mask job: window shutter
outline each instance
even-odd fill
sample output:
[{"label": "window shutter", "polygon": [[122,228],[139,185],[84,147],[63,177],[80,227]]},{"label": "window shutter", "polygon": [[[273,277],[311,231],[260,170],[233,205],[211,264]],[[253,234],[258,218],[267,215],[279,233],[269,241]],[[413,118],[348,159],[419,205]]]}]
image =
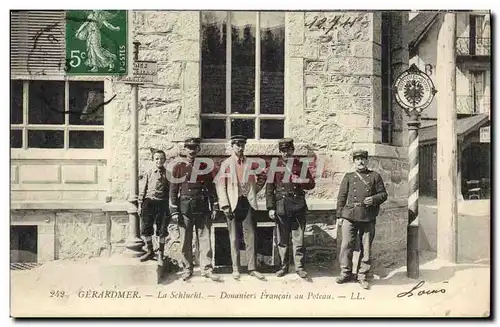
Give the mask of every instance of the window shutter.
[{"label": "window shutter", "polygon": [[65,11],[11,11],[11,48],[10,52],[11,56],[11,73],[13,76],[18,75],[64,75],[65,71]]}]

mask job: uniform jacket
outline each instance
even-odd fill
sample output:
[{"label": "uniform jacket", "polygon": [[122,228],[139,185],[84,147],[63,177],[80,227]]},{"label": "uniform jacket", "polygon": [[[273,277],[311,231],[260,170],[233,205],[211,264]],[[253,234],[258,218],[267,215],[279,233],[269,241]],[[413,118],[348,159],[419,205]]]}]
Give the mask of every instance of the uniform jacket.
[{"label": "uniform jacket", "polygon": [[[230,206],[231,210],[234,211],[237,205],[239,194],[239,183],[236,171],[236,164],[238,157],[233,154],[222,162],[220,168],[216,182],[216,190],[219,202],[219,206],[221,209],[226,206]],[[257,194],[263,187],[266,181],[265,173],[261,173],[257,175],[249,175],[247,181],[246,185],[248,188],[248,193],[247,198],[251,206],[255,210],[257,210]],[[246,169],[251,169],[256,171],[258,167],[258,162],[253,162],[249,165],[248,160],[245,156],[243,162],[247,164]]]},{"label": "uniform jacket", "polygon": [[[184,181],[180,183],[173,180],[170,187],[169,198],[170,209],[171,213],[175,213],[179,212],[187,215],[195,213],[208,213],[212,210],[216,209],[217,204],[215,187],[213,181],[213,177],[210,172],[205,174],[198,175],[194,181],[191,181],[191,176],[193,173],[193,166],[186,158],[176,163],[172,170],[172,177],[179,178],[185,177]],[[201,162],[199,170],[206,170],[206,163]]]},{"label": "uniform jacket", "polygon": [[[275,210],[278,215],[283,216],[287,215],[287,213],[299,211],[307,208],[305,197],[305,190],[312,190],[315,186],[315,182],[308,168],[307,171],[306,178],[309,182],[301,183],[295,183],[292,181],[295,176],[300,176],[304,163],[297,158],[295,158],[293,162],[292,169],[289,173],[279,171],[275,172],[271,182],[266,183],[266,206],[268,210]],[[278,167],[285,167],[287,162],[280,160],[278,163]]]},{"label": "uniform jacket", "polygon": [[[362,181],[356,172],[347,173],[344,177],[341,183],[338,195],[336,209],[338,218],[344,218],[355,221],[374,221],[379,212],[380,205],[387,200],[387,193],[382,179],[379,173],[368,169],[359,173],[363,178],[365,182]],[[373,203],[370,207],[363,204],[363,200],[368,196],[373,196]]]}]

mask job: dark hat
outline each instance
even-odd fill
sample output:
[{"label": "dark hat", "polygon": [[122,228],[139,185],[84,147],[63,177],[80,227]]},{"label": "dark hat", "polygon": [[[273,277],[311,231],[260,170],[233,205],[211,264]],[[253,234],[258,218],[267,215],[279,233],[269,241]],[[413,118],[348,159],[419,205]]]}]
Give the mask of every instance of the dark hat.
[{"label": "dark hat", "polygon": [[189,138],[185,140],[184,145],[185,146],[195,146],[200,144],[201,143],[201,139],[199,138]]},{"label": "dark hat", "polygon": [[353,159],[357,157],[361,157],[367,159],[368,157],[368,152],[364,150],[357,150],[352,153],[352,157]]},{"label": "dark hat", "polygon": [[248,138],[243,135],[234,135],[232,136],[231,137],[231,143],[246,143]]},{"label": "dark hat", "polygon": [[294,139],[288,138],[284,138],[279,140],[278,145],[279,149],[285,149],[289,148],[294,147],[293,140]]}]

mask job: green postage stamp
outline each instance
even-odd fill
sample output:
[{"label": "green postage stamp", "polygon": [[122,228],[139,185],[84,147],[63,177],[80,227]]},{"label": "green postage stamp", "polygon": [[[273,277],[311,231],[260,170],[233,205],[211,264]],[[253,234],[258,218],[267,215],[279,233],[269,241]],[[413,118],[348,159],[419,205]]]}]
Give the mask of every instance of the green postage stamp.
[{"label": "green postage stamp", "polygon": [[70,10],[66,12],[66,66],[67,74],[74,75],[123,75],[127,73],[127,11],[123,10]]}]

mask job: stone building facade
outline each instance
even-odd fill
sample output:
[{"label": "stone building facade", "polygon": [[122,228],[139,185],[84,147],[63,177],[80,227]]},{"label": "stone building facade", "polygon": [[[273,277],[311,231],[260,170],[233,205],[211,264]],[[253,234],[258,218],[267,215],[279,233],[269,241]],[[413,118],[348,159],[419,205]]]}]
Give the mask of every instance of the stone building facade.
[{"label": "stone building facade", "polygon": [[[335,204],[339,185],[345,173],[351,170],[350,152],[355,149],[368,149],[371,167],[381,173],[389,193],[389,200],[383,205],[378,222],[375,250],[380,254],[405,248],[406,231],[407,165],[404,115],[388,92],[392,80],[408,66],[407,28],[408,14],[403,12],[385,13],[386,23],[381,12],[283,12],[284,44],[284,105],[282,135],[294,138],[298,155],[315,155],[324,162],[321,183],[307,195],[309,211],[306,238],[310,261],[332,261],[336,256]],[[38,261],[106,255],[123,251],[128,228],[127,201],[130,189],[132,136],[131,131],[131,86],[113,77],[103,77],[105,99],[117,95],[104,109],[104,148],[97,150],[48,151],[33,149],[12,149],[12,191],[11,226],[32,225],[38,228]],[[158,62],[158,84],[139,86],[139,165],[141,173],[148,167],[152,148],[165,150],[169,159],[179,154],[181,141],[187,137],[202,136],[202,75],[203,13],[196,11],[129,11],[129,59],[132,60],[132,41],[140,42],[138,60],[152,60]],[[278,154],[276,139],[249,139],[246,154],[270,158]],[[226,140],[203,140],[201,155],[221,160],[229,154]],[[389,128],[390,140],[383,138],[384,128]],[[18,76],[19,79],[32,80],[33,76]],[[263,193],[259,205],[264,211]],[[42,168],[45,176],[37,175]]]}]

